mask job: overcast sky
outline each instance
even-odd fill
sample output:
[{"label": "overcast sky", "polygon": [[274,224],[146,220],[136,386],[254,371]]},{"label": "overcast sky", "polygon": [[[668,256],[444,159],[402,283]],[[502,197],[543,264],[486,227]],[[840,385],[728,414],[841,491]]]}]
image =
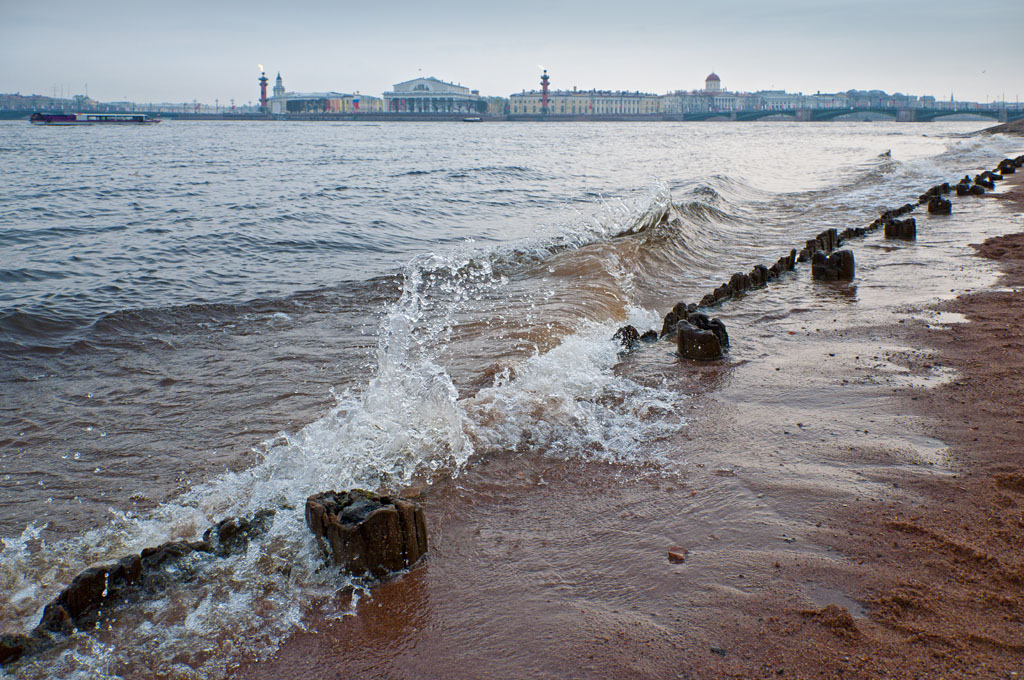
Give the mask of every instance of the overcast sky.
[{"label": "overcast sky", "polygon": [[258,63],[272,79],[280,71],[287,90],[381,93],[396,83],[421,75],[461,83],[492,96],[537,88],[541,65],[550,71],[552,88],[623,89],[657,92],[699,88],[712,69],[721,76],[723,87],[732,90],[784,89],[804,93],[873,89],[979,101],[1024,98],[1024,0],[724,0],[570,1],[404,0],[301,0],[293,2],[214,0],[0,0],[0,92],[84,94],[100,100],[235,102],[241,104],[258,99]]}]

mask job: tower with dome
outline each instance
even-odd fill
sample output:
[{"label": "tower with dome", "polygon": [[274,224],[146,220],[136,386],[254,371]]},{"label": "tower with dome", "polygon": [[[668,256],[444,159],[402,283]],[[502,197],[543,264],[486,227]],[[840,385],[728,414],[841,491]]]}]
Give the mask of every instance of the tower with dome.
[{"label": "tower with dome", "polygon": [[713,72],[705,78],[705,91],[710,92],[717,92],[721,91],[721,81],[719,76]]}]

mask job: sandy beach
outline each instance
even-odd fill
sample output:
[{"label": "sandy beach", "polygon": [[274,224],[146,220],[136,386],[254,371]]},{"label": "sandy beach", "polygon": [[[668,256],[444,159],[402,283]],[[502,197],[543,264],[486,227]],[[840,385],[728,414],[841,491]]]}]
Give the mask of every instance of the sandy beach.
[{"label": "sandy beach", "polygon": [[[427,560],[403,578],[382,584],[356,606],[359,613],[292,636],[273,659],[240,667],[236,677],[441,678],[559,677],[728,678],[1016,678],[1024,649],[1022,530],[1024,526],[1024,433],[1022,348],[1024,344],[1024,233],[987,240],[961,267],[991,269],[1002,276],[994,287],[956,289],[960,279],[950,271],[951,299],[930,307],[902,309],[899,318],[812,319],[780,340],[763,337],[767,359],[701,367],[685,377],[698,416],[672,445],[700,453],[701,463],[677,478],[545,458],[480,461],[459,478],[438,484],[420,497],[429,515],[432,551]],[[980,198],[1005,202],[1008,232],[1021,231],[1024,190],[1019,173],[1004,180],[999,194]],[[855,296],[855,289],[837,288],[829,294]],[[828,316],[855,314],[851,305]],[[667,559],[671,548],[683,561]]]},{"label": "sandy beach", "polygon": [[[897,236],[877,216],[905,214],[940,182],[974,174],[1024,150],[1016,137],[977,135],[976,125],[875,126],[847,125],[730,127],[705,140],[697,128],[622,129],[638,173],[660,158],[679,177],[701,176],[702,155],[677,157],[678,141],[657,135],[686,134],[713,159],[727,148],[758,148],[760,181],[779,182],[773,163],[789,156],[803,185],[767,191],[741,178],[716,176],[648,196],[583,244],[550,243],[528,257],[488,247],[485,276],[457,250],[446,260],[435,253],[397,278],[375,277],[262,301],[124,311],[103,318],[65,351],[8,348],[19,371],[4,384],[25,406],[6,421],[18,454],[7,459],[8,534],[41,513],[65,519],[4,541],[5,633],[33,630],[45,603],[88,586],[104,604],[79,612],[80,631],[10,666],[15,677],[439,678],[1014,678],[1024,651],[1022,620],[1021,319],[1024,236],[1020,172],[999,180],[996,190],[918,206]],[[328,567],[302,519],[305,499],[313,493],[375,485],[421,503],[430,552],[407,572],[365,590]],[[661,329],[665,312],[799,250],[835,233],[857,262],[854,278],[818,277],[804,261],[760,287],[739,286],[703,305],[729,329],[729,351],[712,361],[683,359],[671,337],[626,349],[612,337],[625,324]],[[525,165],[505,166],[519,142],[511,129],[468,125],[466,135],[491,134],[493,162],[468,171],[483,191],[529,190],[547,156],[531,152]],[[110,582],[103,565],[177,538],[193,541],[168,578],[160,548],[141,582]],[[465,174],[391,173],[386,159],[378,173],[382,182],[464,190]],[[218,552],[220,528],[205,541],[207,526],[244,527],[254,512],[264,518],[245,542]],[[23,341],[61,343],[39,330],[42,313],[8,318]],[[603,170],[610,186],[639,184],[616,161]],[[465,204],[492,211],[487,224],[503,225],[510,208],[484,201]],[[382,208],[357,193],[346,202],[375,216]],[[337,265],[365,259],[341,244]],[[573,177],[578,192],[594,190],[594,177]],[[206,479],[202,470],[226,461],[233,467]],[[310,143],[334,130],[309,127]],[[372,146],[376,129],[352,132]],[[213,131],[199,126],[183,135],[203,138]],[[336,406],[317,402],[333,386]],[[283,219],[275,200],[267,225]],[[100,523],[79,541],[74,531]],[[544,200],[527,208],[549,214]],[[325,216],[338,208],[324,196]]]}]

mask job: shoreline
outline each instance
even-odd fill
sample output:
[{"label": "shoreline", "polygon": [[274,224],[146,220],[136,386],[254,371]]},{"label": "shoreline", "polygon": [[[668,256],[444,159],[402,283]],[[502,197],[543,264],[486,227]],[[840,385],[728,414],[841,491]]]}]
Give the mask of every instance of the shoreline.
[{"label": "shoreline", "polygon": [[[696,365],[680,387],[693,395],[694,421],[671,445],[700,461],[680,476],[632,475],[614,467],[529,457],[483,461],[458,479],[443,482],[420,498],[427,510],[433,548],[425,565],[380,586],[357,607],[358,616],[323,622],[289,638],[271,658],[242,664],[235,678],[317,677],[325,667],[346,666],[353,677],[465,677],[468,667],[476,677],[573,677],[711,678],[740,677],[916,678],[944,674],[960,677],[1014,678],[1024,649],[1022,629],[1024,458],[1015,445],[1024,437],[1024,418],[1019,411],[1024,341],[1024,235],[991,238],[978,250],[1004,268],[999,286],[913,309],[895,325],[890,314],[844,331],[806,331],[786,364]],[[903,383],[857,356],[828,367],[828,391],[795,371],[825,353],[882,352],[896,347],[889,360],[906,370]],[[777,395],[780,367],[795,400],[808,393],[818,401],[807,409],[817,421],[794,423],[793,432],[771,432],[786,415],[755,415]],[[994,198],[1019,207],[1024,199],[1024,173],[1017,171]],[[934,443],[934,463],[901,449],[908,439],[922,438]],[[967,323],[927,323],[921,315],[964,314]],[[666,563],[665,549],[682,546],[683,563]],[[698,504],[705,522],[686,508]],[[748,394],[762,382],[764,397]]]},{"label": "shoreline", "polygon": [[[496,123],[501,122],[524,123],[634,122],[743,123],[833,123],[951,123],[974,122],[991,124],[977,132],[1004,132],[995,128],[1011,128],[1004,131],[1017,134],[1024,121],[1022,117],[1008,123],[1000,123],[998,117],[960,112],[923,120],[902,120],[897,113],[866,113],[855,110],[836,116],[828,109],[816,110],[822,115],[816,118],[813,111],[741,112],[717,112],[678,114],[611,114],[577,115],[565,114],[546,116],[527,114],[440,113],[434,114],[390,113],[290,114],[237,113],[185,113],[138,110],[126,113],[140,113],[166,121],[279,122],[373,122],[475,122]],[[0,116],[1,121],[27,121],[34,111],[1,111]]]},{"label": "shoreline", "polygon": [[[351,677],[463,677],[471,667],[473,677],[699,677],[833,674],[874,677],[935,668],[983,677],[1018,651],[1014,635],[1014,558],[973,528],[990,517],[962,500],[966,472],[987,469],[956,450],[936,419],[948,415],[941,398],[936,411],[922,411],[920,394],[963,381],[955,365],[939,356],[927,334],[965,331],[946,308],[955,292],[987,290],[996,282],[995,265],[972,255],[967,243],[1007,231],[999,193],[956,200],[952,217],[919,210],[922,239],[913,242],[871,238],[852,242],[860,258],[855,281],[820,281],[806,275],[786,276],[754,295],[738,294],[716,311],[735,330],[733,351],[723,362],[682,363],[668,347],[618,356],[604,367],[640,386],[665,387],[665,410],[652,402],[653,417],[666,425],[634,451],[618,429],[602,433],[608,447],[564,454],[556,443],[537,454],[530,442],[478,454],[457,476],[408,491],[427,508],[433,552],[406,576],[384,584],[354,601],[319,593],[299,628],[290,629],[282,649],[269,660],[235,666],[268,653],[263,636],[237,635],[207,618],[224,653],[180,648],[171,663],[204,665],[208,653],[235,677],[322,677],[325,668],[344,667]],[[118,673],[142,678],[155,657],[119,636],[146,622],[146,609],[120,609],[108,637],[123,645]],[[958,590],[961,579],[975,584],[974,563],[996,574],[1009,597],[988,583],[979,591]],[[983,598],[976,625],[943,608],[947,591],[968,610]],[[985,478],[1001,492],[1017,488],[1014,468],[994,470]],[[1011,502],[998,495],[1004,529],[1014,518]],[[638,411],[628,419],[629,433],[642,426],[650,411]],[[76,637],[60,655],[92,643],[92,635]],[[619,397],[606,391],[592,402],[601,408]],[[960,572],[938,562],[948,551]],[[984,619],[994,607],[1006,616],[994,622]],[[257,596],[254,622],[266,615]],[[200,602],[183,589],[180,603]],[[351,603],[359,617],[341,617]],[[654,310],[679,300],[659,298]]]}]

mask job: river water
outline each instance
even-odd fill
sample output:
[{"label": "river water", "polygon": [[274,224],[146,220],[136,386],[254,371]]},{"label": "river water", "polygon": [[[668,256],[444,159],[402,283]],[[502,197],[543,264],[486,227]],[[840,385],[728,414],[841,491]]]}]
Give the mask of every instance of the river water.
[{"label": "river water", "polygon": [[[529,456],[671,476],[689,462],[672,441],[693,422],[693,392],[718,389],[705,370],[676,361],[667,345],[625,362],[610,336],[625,322],[652,329],[678,300],[696,301],[738,271],[773,262],[825,228],[867,225],[884,209],[902,205],[933,184],[991,167],[1019,143],[1002,137],[965,137],[984,124],[799,123],[717,124],[210,123],[169,121],[155,127],[52,128],[0,122],[0,537],[0,624],[4,633],[31,629],[45,604],[81,570],[174,538],[191,538],[224,517],[278,508],[272,529],[244,555],[195,566],[201,577],[178,592],[118,614],[39,657],[6,670],[16,676],[226,677],[241,661],[272,653],[283,638],[352,610],[337,605],[340,576],[325,571],[303,525],[302,504],[310,493],[354,486],[401,490],[471,478],[484,461],[498,461],[510,475]],[[741,328],[769,317],[780,329],[796,322],[807,284],[788,274],[777,286],[721,313],[735,339],[732,361],[759,356]],[[947,260],[997,217],[998,207],[978,201],[951,222],[932,225],[946,250],[922,251],[875,246],[876,271],[912,271],[916,263]],[[882,299],[867,280],[857,292],[822,296],[815,308]],[[925,301],[945,292],[943,278],[906,274],[923,282],[909,297]]]}]

